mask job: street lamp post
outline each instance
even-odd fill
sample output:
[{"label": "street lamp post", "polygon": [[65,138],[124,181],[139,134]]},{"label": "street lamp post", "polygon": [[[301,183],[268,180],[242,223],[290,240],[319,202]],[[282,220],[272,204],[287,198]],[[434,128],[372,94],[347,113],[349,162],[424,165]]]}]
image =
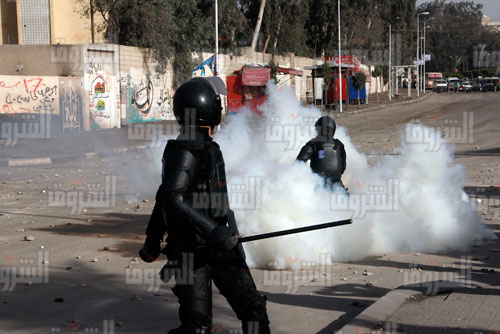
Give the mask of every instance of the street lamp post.
[{"label": "street lamp post", "polygon": [[215,0],[215,63],[214,68],[215,76],[218,76],[218,52],[219,52],[218,47],[218,2],[219,1]]},{"label": "street lamp post", "polygon": [[[340,0],[338,0],[338,40],[339,60],[339,96],[340,104],[339,102],[340,108],[340,113],[342,113],[342,85],[342,73],[341,69],[342,61],[341,55],[342,57],[341,50],[341,23],[340,25],[341,11]],[[346,81],[347,83],[347,79],[346,77]]]},{"label": "street lamp post", "polygon": [[392,63],[392,23],[390,23],[389,26],[389,64],[388,69],[389,67],[388,73],[389,93],[389,101],[392,101],[392,67],[391,69]]},{"label": "street lamp post", "polygon": [[426,38],[426,28],[430,28],[430,26],[428,26],[425,24],[424,25],[423,47],[423,51],[424,61],[423,68],[424,86],[424,94],[425,96],[427,83],[426,80],[426,62],[425,58],[426,52],[425,54]]},{"label": "street lamp post", "polygon": [[420,80],[419,73],[420,61],[419,57],[420,53],[419,47],[420,43],[420,38],[419,23],[419,19],[420,15],[428,15],[431,13],[427,12],[417,13],[417,58],[416,56],[417,63],[416,61],[417,69],[416,84],[417,94],[418,98],[419,96],[419,92]]}]

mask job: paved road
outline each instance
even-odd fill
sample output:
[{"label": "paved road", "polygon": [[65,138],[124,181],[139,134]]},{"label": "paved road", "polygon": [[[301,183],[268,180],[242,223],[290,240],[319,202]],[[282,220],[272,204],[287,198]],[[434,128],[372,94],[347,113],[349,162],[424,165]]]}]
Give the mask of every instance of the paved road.
[{"label": "paved road", "polygon": [[[0,330],[10,333],[73,333],[87,329],[97,329],[102,333],[106,326],[114,326],[115,333],[162,333],[177,323],[176,299],[164,283],[159,291],[148,290],[154,283],[147,276],[161,267],[161,262],[151,265],[133,260],[143,241],[144,228],[153,205],[153,195],[158,183],[160,163],[157,150],[125,151],[108,156],[93,156],[47,165],[0,168],[0,266],[5,273],[41,264],[37,256],[49,251],[48,265],[50,276],[48,284],[33,279],[32,284],[21,279],[0,294]],[[496,254],[500,246],[495,243],[464,251],[442,254],[385,254],[352,263],[341,263],[309,273],[314,276],[304,285],[292,280],[291,286],[266,283],[267,270],[252,270],[258,286],[268,297],[273,333],[333,333],[389,291],[408,282],[408,278],[419,271],[422,279],[438,277],[452,265],[459,272],[462,256],[471,256],[472,284],[480,286],[486,291],[497,293],[498,275],[480,270],[500,268]],[[500,94],[486,94],[437,94],[420,103],[395,107],[340,117],[338,123],[347,127],[355,143],[363,152],[394,153],[404,123],[416,119],[430,125],[440,125],[443,118],[462,119],[463,112],[474,111],[474,142],[456,145],[458,151],[471,154],[454,158],[467,166],[468,184],[473,192],[477,185],[487,186],[500,184],[498,152],[498,139]],[[110,147],[135,146],[138,141],[130,141],[124,129],[100,133],[86,134],[69,137],[53,138],[62,146],[49,148],[44,154],[69,154]],[[105,208],[86,208],[66,204],[63,208],[54,206],[57,201],[48,197],[57,190],[80,191],[85,188],[104,189],[107,182],[116,184],[116,201]],[[215,293],[214,309],[215,333],[237,333],[238,322],[219,294]],[[498,206],[481,212],[487,224],[498,232]],[[19,143],[19,150],[25,150],[26,156],[37,156],[41,151],[27,141]],[[131,276],[133,268],[143,275],[141,279]],[[297,273],[281,271],[280,275],[292,275]],[[30,236],[35,238],[31,241],[23,241]],[[63,302],[56,302],[56,298],[63,298]],[[373,275],[362,275],[366,271]]]}]

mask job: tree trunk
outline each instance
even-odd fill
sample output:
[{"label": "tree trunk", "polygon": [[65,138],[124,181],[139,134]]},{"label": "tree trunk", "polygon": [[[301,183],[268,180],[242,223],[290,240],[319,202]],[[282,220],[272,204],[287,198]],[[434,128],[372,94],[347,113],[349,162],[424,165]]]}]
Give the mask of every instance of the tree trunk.
[{"label": "tree trunk", "polygon": [[255,28],[251,45],[252,50],[255,51],[258,38],[262,21],[264,9],[265,8],[266,0],[262,0]]}]

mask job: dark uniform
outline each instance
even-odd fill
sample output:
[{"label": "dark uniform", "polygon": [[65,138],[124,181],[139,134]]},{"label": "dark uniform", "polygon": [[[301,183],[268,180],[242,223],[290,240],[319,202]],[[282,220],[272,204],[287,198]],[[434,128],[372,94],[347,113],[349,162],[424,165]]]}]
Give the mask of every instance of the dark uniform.
[{"label": "dark uniform", "polygon": [[346,168],[346,153],[343,143],[339,140],[334,138],[336,128],[336,124],[334,120],[327,116],[323,116],[315,124],[317,136],[303,146],[296,159],[300,161],[306,162],[310,160],[310,166],[313,172],[322,176],[325,180],[325,185],[329,186],[333,186],[333,184],[338,183],[343,186],[341,177]]},{"label": "dark uniform", "polygon": [[[167,245],[163,251],[169,260],[161,272],[163,280],[167,281],[173,276],[177,279],[173,291],[180,303],[179,314],[181,324],[179,328],[171,330],[169,334],[189,334],[210,333],[212,324],[212,281],[226,298],[238,317],[242,322],[243,334],[262,334],[270,333],[265,297],[258,292],[246,263],[241,245],[237,242],[234,216],[229,207],[223,156],[218,144],[214,142],[210,136],[211,129],[220,123],[221,117],[220,87],[215,86],[213,81],[202,78],[194,78],[179,87],[174,97],[174,113],[181,127],[181,135],[175,140],[171,140],[167,143],[163,156],[162,183],[156,195],[156,203],[146,231],[147,236],[145,244],[140,253],[142,259],[148,262],[155,260],[160,254],[160,242],[167,232]],[[190,124],[195,126],[184,126]]]}]

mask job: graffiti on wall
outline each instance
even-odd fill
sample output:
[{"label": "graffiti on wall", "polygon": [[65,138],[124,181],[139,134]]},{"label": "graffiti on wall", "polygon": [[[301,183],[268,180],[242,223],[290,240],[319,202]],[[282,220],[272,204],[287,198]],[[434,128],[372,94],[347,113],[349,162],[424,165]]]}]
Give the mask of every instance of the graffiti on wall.
[{"label": "graffiti on wall", "polygon": [[131,74],[122,75],[122,88],[126,82],[126,95],[122,94],[122,105],[125,101],[127,104],[128,118],[130,123],[157,121],[173,119],[173,95],[168,87],[167,79],[165,75],[160,75],[156,77],[150,76],[144,76],[141,71],[131,69]]},{"label": "graffiti on wall", "polygon": [[0,113],[9,114],[46,114],[59,115],[58,77],[37,77],[15,76],[0,76]]},{"label": "graffiti on wall", "polygon": [[62,118],[63,133],[79,131],[83,129],[83,109],[84,101],[82,93],[81,80],[76,78],[71,78],[67,77],[65,78],[61,78],[59,82],[60,92],[60,111]]},{"label": "graffiti on wall", "polygon": [[112,79],[102,64],[90,62],[87,69],[88,80],[90,84],[89,95],[89,108],[91,123],[91,129],[98,129],[111,128],[112,126],[111,116],[112,110],[112,87],[107,86],[112,83]]}]

